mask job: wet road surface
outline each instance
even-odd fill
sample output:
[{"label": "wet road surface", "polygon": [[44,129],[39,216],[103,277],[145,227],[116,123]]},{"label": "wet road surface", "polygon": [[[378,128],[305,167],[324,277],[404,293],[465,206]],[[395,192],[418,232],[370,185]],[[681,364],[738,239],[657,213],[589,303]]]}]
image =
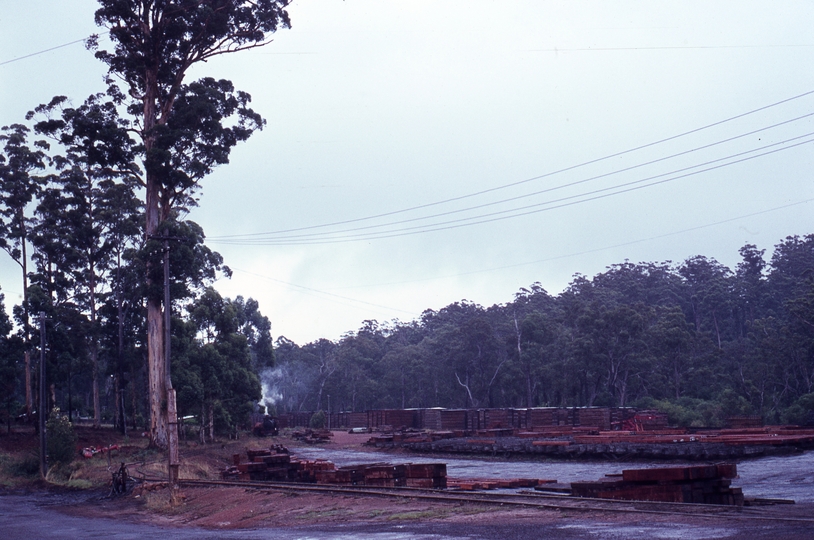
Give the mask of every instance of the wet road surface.
[{"label": "wet road surface", "polygon": [[697,523],[655,522],[649,519],[618,522],[564,517],[553,522],[496,524],[425,523],[401,524],[352,524],[337,526],[314,526],[292,529],[206,530],[198,528],[182,528],[134,523],[104,518],[83,518],[66,515],[58,509],[65,499],[58,495],[38,494],[34,495],[0,495],[0,528],[4,539],[87,539],[100,538],[122,540],[214,539],[335,540],[363,539],[378,540],[464,540],[521,540],[542,538],[559,539],[637,539],[646,538],[669,539],[718,539],[723,538],[778,539],[809,539],[814,537],[814,526],[786,523],[764,523],[736,522],[721,520],[711,523]]},{"label": "wet road surface", "polygon": [[[329,459],[339,466],[376,462],[390,462],[394,463],[411,462],[419,463],[446,462],[448,476],[456,478],[523,478],[554,479],[565,483],[597,480],[607,474],[619,473],[624,469],[634,469],[691,465],[698,465],[698,462],[624,462],[592,461],[588,462],[566,461],[501,461],[444,457],[427,458],[418,454],[390,454],[383,452],[365,452],[316,448],[291,448],[293,454],[311,459]],[[792,499],[798,503],[814,503],[814,451],[794,456],[776,456],[738,462],[739,477],[733,481],[732,485],[742,487],[745,497]]]},{"label": "wet road surface", "polygon": [[[523,520],[506,524],[416,523],[324,525],[284,529],[278,528],[230,530],[212,530],[155,525],[103,518],[90,518],[67,515],[61,508],[67,504],[93,504],[92,495],[79,494],[0,494],[0,540],[94,538],[117,539],[218,539],[341,540],[362,538],[374,540],[442,540],[465,539],[479,540],[572,539],[705,539],[722,538],[779,539],[814,538],[814,524],[785,521],[745,521],[729,519],[658,518],[639,516],[613,517],[565,516],[538,522]],[[556,479],[562,482],[597,479],[608,473],[619,473],[622,469],[680,465],[674,462],[558,462],[494,461],[478,459],[443,458],[376,452],[361,452],[312,448],[299,448],[291,450],[301,457],[329,459],[340,466],[380,461],[391,462],[447,462],[449,476],[465,478],[501,478],[520,477]],[[733,484],[742,487],[747,497],[795,499],[800,510],[810,506],[814,518],[814,451],[796,456],[765,458],[738,463],[739,477]]]}]

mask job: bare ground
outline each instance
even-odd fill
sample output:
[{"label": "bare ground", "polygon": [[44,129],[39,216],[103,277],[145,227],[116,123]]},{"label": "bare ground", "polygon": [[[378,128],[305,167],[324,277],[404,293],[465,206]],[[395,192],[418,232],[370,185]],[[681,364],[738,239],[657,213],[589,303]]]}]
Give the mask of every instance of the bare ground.
[{"label": "bare ground", "polygon": [[[597,527],[618,527],[636,530],[656,526],[679,530],[702,531],[724,529],[738,535],[746,532],[753,538],[769,538],[784,532],[783,537],[814,537],[814,531],[810,526],[765,522],[734,521],[725,519],[699,519],[688,516],[656,516],[644,514],[581,513],[553,510],[523,509],[464,503],[448,503],[338,495],[286,493],[239,487],[184,487],[181,504],[170,507],[168,489],[159,489],[117,499],[106,498],[105,482],[110,476],[106,454],[85,461],[68,476],[75,481],[84,480],[97,486],[96,491],[66,498],[59,511],[72,516],[103,519],[110,518],[169,527],[198,527],[210,530],[284,528],[345,527],[372,529],[404,525],[414,527],[424,524],[456,530],[495,530],[494,538],[504,538],[499,531],[518,531],[516,538],[535,537],[535,532],[545,530],[593,530]],[[204,445],[184,440],[182,448],[182,477],[191,479],[218,478],[219,471],[232,462],[232,454],[245,452],[246,448],[267,448],[271,443],[294,447],[300,444],[286,437],[261,439],[247,438]],[[81,445],[127,443],[124,450],[114,453],[109,462],[128,461],[131,468],[149,475],[164,475],[165,469],[163,456],[145,449],[146,442],[138,439],[121,440],[106,430],[80,430]],[[365,451],[363,444],[370,435],[334,432],[334,438],[325,448]],[[33,436],[18,435],[13,437],[0,437],[0,449],[15,449],[24,453],[31,450]],[[806,516],[813,508],[796,508],[791,515]],[[33,481],[25,487],[36,490],[43,488],[43,484]],[[689,537],[703,537],[692,533]]]}]

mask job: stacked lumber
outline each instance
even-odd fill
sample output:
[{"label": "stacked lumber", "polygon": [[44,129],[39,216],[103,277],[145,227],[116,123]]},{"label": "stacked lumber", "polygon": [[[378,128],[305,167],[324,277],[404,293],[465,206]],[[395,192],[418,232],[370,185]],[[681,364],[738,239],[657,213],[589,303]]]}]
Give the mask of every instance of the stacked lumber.
[{"label": "stacked lumber", "polygon": [[362,470],[364,480],[363,484],[367,486],[388,487],[402,487],[406,486],[406,469],[405,465],[380,464],[371,464],[363,467]]},{"label": "stacked lumber", "polygon": [[609,430],[611,426],[611,416],[609,408],[592,407],[588,408],[583,408],[578,410],[578,421],[580,426],[585,427],[594,427],[600,430]]},{"label": "stacked lumber", "polygon": [[463,491],[472,491],[502,489],[535,488],[545,484],[555,484],[556,480],[533,479],[525,478],[516,478],[512,479],[452,479],[448,481],[447,487],[451,489]]},{"label": "stacked lumber", "polygon": [[444,489],[447,487],[446,464],[442,463],[429,463],[427,464],[405,464],[406,487]]},{"label": "stacked lumber", "polygon": [[467,410],[458,410],[444,409],[440,411],[441,430],[467,430]]},{"label": "stacked lumber", "polygon": [[318,484],[360,485],[364,483],[364,475],[357,467],[343,467],[329,470],[323,470],[315,472],[315,479]]},{"label": "stacked lumber", "polygon": [[541,427],[548,427],[556,425],[556,408],[533,408],[528,410],[527,415],[528,415],[527,428],[534,429]]},{"label": "stacked lumber", "polygon": [[743,495],[741,489],[731,487],[731,479],[737,476],[736,464],[723,464],[719,465],[624,470],[621,476],[610,477],[596,482],[575,482],[571,484],[573,496],[594,498],[686,503],[717,504],[743,506]]},{"label": "stacked lumber", "polygon": [[441,409],[437,408],[432,409],[423,409],[419,411],[419,425],[425,429],[436,430],[442,430]]},{"label": "stacked lumber", "polygon": [[401,409],[382,409],[380,410],[372,410],[367,412],[367,427],[374,429],[382,429],[387,425],[391,430],[394,428],[411,428],[415,425],[417,412],[409,409],[405,410]]},{"label": "stacked lumber", "polygon": [[298,430],[291,433],[291,438],[299,440],[307,444],[316,444],[329,442],[333,435],[331,431],[327,429],[319,429],[315,430],[310,428],[303,430]]},{"label": "stacked lumber", "polygon": [[442,463],[424,464],[402,464],[396,465],[385,463],[375,463],[341,467],[331,470],[317,471],[316,476],[317,483],[322,484],[386,487],[405,487],[432,488],[442,489],[446,487],[446,465]]},{"label": "stacked lumber", "polygon": [[221,473],[222,479],[233,480],[256,481],[302,482],[311,483],[316,482],[315,471],[335,469],[334,463],[323,460],[304,460],[292,458],[287,449],[280,445],[273,445],[269,449],[247,450],[246,455],[249,461],[243,462],[241,454],[233,454],[233,466],[224,469]]},{"label": "stacked lumber", "polygon": [[556,410],[556,420],[555,425],[564,426],[574,426],[578,425],[578,413],[575,409],[571,409],[561,408]]},{"label": "stacked lumber", "polygon": [[647,431],[661,430],[668,429],[668,419],[666,413],[653,410],[654,411],[641,411],[634,416],[635,423],[636,423],[640,426],[642,430]]},{"label": "stacked lumber", "polygon": [[483,421],[481,424],[481,429],[510,428],[512,427],[509,411],[506,409],[485,409],[483,412]]}]

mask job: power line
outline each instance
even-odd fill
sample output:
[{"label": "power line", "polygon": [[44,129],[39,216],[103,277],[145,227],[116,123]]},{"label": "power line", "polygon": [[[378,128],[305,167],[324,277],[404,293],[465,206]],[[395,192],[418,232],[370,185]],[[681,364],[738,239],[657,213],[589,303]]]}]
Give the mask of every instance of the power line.
[{"label": "power line", "polygon": [[[629,171],[709,148],[797,121],[814,115],[814,113],[809,113],[798,117],[712,143],[674,154],[606,173],[517,196],[445,212],[373,225],[344,229],[336,231],[316,232],[296,235],[274,236],[268,235],[263,238],[246,238],[246,242],[255,243],[319,237],[326,237],[346,232],[351,232],[374,229],[427,220],[450,215],[462,213],[519,200],[570,187]],[[648,178],[650,179],[686,170],[759,150],[755,149],[749,151],[678,170]],[[228,237],[214,237],[214,239],[227,239],[237,242],[239,237],[235,236]],[[781,144],[797,139],[792,138],[777,144]],[[476,216],[465,219],[477,219]],[[762,147],[766,148],[772,145]]]},{"label": "power line", "polygon": [[415,312],[403,310],[355,299],[300,285],[295,284],[267,276],[244,270],[231,267],[232,270],[241,273],[261,278],[312,293],[316,293],[343,300],[389,310],[403,313],[415,316]]},{"label": "power line", "polygon": [[302,231],[360,222],[404,213],[458,201],[513,187],[559,174],[618,157],[674,140],[715,127],[814,94],[814,89],[773,103],[750,110],[697,128],[618,152],[522,180],[463,195],[393,211],[357,218],[303,227],[256,233],[210,237],[211,240],[232,238],[270,235]]},{"label": "power line", "polygon": [[583,203],[654,186],[740,163],[800,146],[814,141],[810,139],[790,145],[699,170],[673,176],[679,173],[748,154],[804,138],[814,136],[814,131],[806,134],[783,141],[676,170],[612,186],[578,194],[515,208],[437,223],[379,232],[352,234],[341,237],[331,237],[327,235],[339,233],[323,233],[323,238],[293,238],[230,240],[211,240],[215,243],[237,245],[309,245],[389,238],[457,228],[513,218]]},{"label": "power line", "polygon": [[[656,240],[717,226],[724,224],[813,202],[814,198],[804,200],[726,219],[680,230],[653,236],[577,252],[519,263],[465,272],[444,276],[421,279],[344,288],[363,288],[398,285],[430,281],[490,272],[560,260]],[[358,300],[344,296],[280,280],[263,275],[239,269],[233,268],[237,272],[258,277],[275,282],[310,293],[316,293],[343,300],[363,304],[416,316],[416,313],[404,310]]]},{"label": "power line", "polygon": [[[89,39],[93,37],[92,35],[78,40],[76,40],[66,43],[26,55],[1,62],[0,61],[0,66],[23,60],[29,58],[36,56],[72,45],[79,43],[85,43]],[[110,32],[103,32],[97,35],[104,35]]]},{"label": "power line", "polygon": [[679,235],[720,225],[801,205],[813,202],[814,198],[800,201],[764,210],[734,217],[718,221],[650,237],[633,240],[617,244],[541,259],[508,265],[476,270],[436,277],[368,285],[345,287],[338,289],[354,289],[397,285],[445,279],[514,268],[580,256],[618,248]]}]

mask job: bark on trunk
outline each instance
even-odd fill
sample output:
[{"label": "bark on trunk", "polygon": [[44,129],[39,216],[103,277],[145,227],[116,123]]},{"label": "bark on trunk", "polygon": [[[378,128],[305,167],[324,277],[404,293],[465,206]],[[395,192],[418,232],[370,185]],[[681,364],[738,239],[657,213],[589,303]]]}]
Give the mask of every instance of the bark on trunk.
[{"label": "bark on trunk", "polygon": [[101,427],[101,415],[99,385],[98,344],[96,328],[95,286],[96,286],[94,265],[91,262],[90,269],[90,273],[91,277],[89,285],[90,317],[91,328],[92,330],[90,351],[92,368],[92,382],[93,402],[94,418],[93,427],[97,428]]},{"label": "bark on trunk", "polygon": [[148,379],[150,414],[150,428],[151,446],[166,449],[168,444],[166,404],[166,374],[163,350],[163,317],[160,302],[156,300],[148,300],[147,342],[148,356]]},{"label": "bark on trunk", "polygon": [[208,409],[208,422],[209,436],[210,442],[214,442],[214,405],[210,402]]},{"label": "bark on trunk", "polygon": [[[148,388],[150,412],[150,446],[166,449],[168,445],[168,436],[166,368],[164,353],[164,324],[160,298],[147,298],[147,320]],[[158,98],[157,75],[152,67],[148,67],[145,77],[145,94],[143,98],[143,135],[145,154],[149,156],[154,146],[155,140],[154,129],[157,123],[157,114],[156,105]],[[145,229],[146,241],[158,232],[161,219],[160,204],[160,181],[148,166],[145,171]],[[153,283],[150,277],[152,273],[154,265],[148,261],[146,281],[149,291]]]},{"label": "bark on trunk", "polygon": [[32,410],[32,397],[31,374],[31,368],[30,351],[26,350],[24,354],[25,372],[26,416],[26,422],[30,422]]},{"label": "bark on trunk", "polygon": [[20,261],[23,277],[23,312],[24,340],[26,349],[24,354],[25,366],[25,383],[26,405],[26,421],[30,423],[32,414],[33,400],[30,355],[30,328],[28,308],[28,300],[27,289],[28,285],[27,274],[27,259],[26,236],[23,228],[23,236],[21,240],[21,261]]}]

